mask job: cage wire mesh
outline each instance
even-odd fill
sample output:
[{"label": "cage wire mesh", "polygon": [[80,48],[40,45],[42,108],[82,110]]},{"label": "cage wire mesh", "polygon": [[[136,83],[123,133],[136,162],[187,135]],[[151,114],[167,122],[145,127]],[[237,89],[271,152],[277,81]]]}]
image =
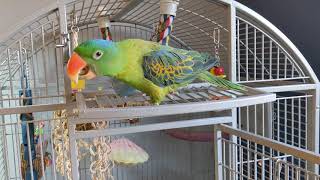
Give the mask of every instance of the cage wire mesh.
[{"label": "cage wire mesh", "polygon": [[[67,162],[63,158],[59,165],[56,160],[57,156],[57,152],[55,149],[57,148],[58,142],[54,142],[57,130],[55,125],[62,123],[60,118],[56,118],[53,116],[53,112],[37,112],[32,114],[34,120],[26,122],[21,122],[20,118],[20,114],[3,115],[1,118],[2,122],[1,127],[2,136],[1,141],[1,146],[4,150],[1,154],[2,167],[1,171],[4,179],[20,179],[30,173],[29,177],[46,179],[62,179],[62,176],[57,173],[58,166]],[[24,124],[27,132],[26,136],[22,134]],[[23,145],[23,138],[30,139],[27,143]],[[64,152],[65,147],[61,147],[61,151]],[[29,171],[31,166],[34,171]],[[61,143],[63,143],[64,139],[61,139]]]},{"label": "cage wire mesh", "polygon": [[[217,1],[202,1],[181,0],[178,9],[174,24],[170,46],[214,54],[216,45],[215,33],[219,33],[219,56],[227,74],[229,74],[231,64],[230,45],[232,38],[236,38],[236,81],[243,83],[255,83],[274,84],[279,81],[290,81],[290,83],[308,83],[313,82],[301,63],[269,33],[238,12],[236,19],[236,37],[231,36],[230,19],[230,7]],[[25,26],[0,44],[0,66],[1,108],[14,108],[22,105],[21,90],[31,89],[33,104],[38,105],[64,103],[63,57],[62,50],[55,46],[61,44],[59,14],[58,9],[54,9]],[[117,179],[213,179],[214,175],[213,158],[215,150],[213,142],[190,142],[177,139],[171,137],[163,131],[155,131],[115,137],[111,139],[118,139],[124,136],[136,143],[148,152],[151,160],[134,167],[115,166],[111,173]],[[308,141],[313,141],[312,137],[308,136],[308,132],[313,131],[308,125],[315,121],[310,111],[315,97],[315,92],[303,92],[277,93],[277,101],[272,103],[251,106],[238,109],[238,128],[288,144],[305,149],[314,150],[313,144],[308,145]],[[79,42],[101,37],[96,21],[97,17],[104,15],[111,15],[111,33],[115,41],[131,38],[136,38],[148,40],[152,37],[159,19],[159,0],[142,0],[133,6],[130,0],[78,0],[66,4],[68,29],[70,29],[73,17],[78,17],[79,37]],[[284,152],[280,152],[239,137],[236,142],[230,140],[223,137],[221,147],[223,154],[223,176],[225,180],[228,176],[243,179],[269,179],[273,178],[288,179],[297,179],[320,178],[309,171],[307,161],[293,156]],[[64,138],[57,139],[56,133],[57,127],[61,127],[65,132],[67,128],[63,118],[55,116],[53,112],[33,112],[34,120],[27,122],[27,127],[43,125],[43,134],[37,137],[39,141],[35,146],[36,160],[28,166],[37,166],[37,174],[42,175],[43,179],[63,179],[62,174],[66,175],[69,164],[66,143]],[[0,175],[9,179],[20,179],[27,168],[23,169],[22,127],[18,112],[10,115],[1,115],[0,134]],[[117,128],[142,125],[153,122],[177,120],[178,116],[159,118],[141,119],[137,122],[117,120],[109,122],[109,128]],[[79,170],[81,179],[91,179],[90,164],[91,160],[87,155],[80,163]],[[95,91],[97,87],[103,85],[105,89],[111,89],[102,77],[101,81],[89,81],[87,85],[89,90]],[[233,153],[232,149],[236,149],[237,155],[236,168],[232,169],[230,165]],[[190,132],[197,130],[208,130],[212,127],[186,129]],[[192,118],[203,117],[203,113],[192,116],[188,115],[184,117]],[[57,154],[55,149],[59,146],[61,154]],[[27,148],[31,150],[32,145],[28,144]],[[60,164],[55,160],[60,159]]]},{"label": "cage wire mesh", "polygon": [[268,82],[272,81],[274,82],[283,81],[288,80],[286,81],[305,82],[309,77],[303,71],[300,66],[280,44],[276,41],[269,35],[259,28],[250,22],[240,17],[237,17],[236,22],[236,26],[237,30],[236,34],[237,38],[237,81],[249,83],[250,82]]},{"label": "cage wire mesh", "polygon": [[35,27],[31,24],[32,29],[21,36],[14,42],[8,45],[0,54],[1,60],[0,72],[1,82],[0,80],[2,97],[1,100],[2,108],[12,108],[23,105],[20,103],[21,97],[21,93],[27,90],[31,90],[32,94],[33,104],[52,104],[64,102],[63,67],[59,59],[62,58],[60,50],[55,48],[56,44],[59,44],[59,26],[55,22],[48,19],[48,21]]},{"label": "cage wire mesh", "polygon": [[[313,150],[312,146],[308,146],[308,130],[308,109],[310,106],[308,99],[312,98],[312,94],[304,93],[285,92],[287,93],[279,93],[276,101],[272,103],[245,107],[238,109],[238,128],[255,134],[273,139],[299,148]],[[262,154],[266,154],[270,157],[283,160],[290,163],[287,168],[294,168],[290,166],[296,166],[302,169],[307,169],[306,161],[278,151],[272,150],[266,147],[262,147],[254,143],[250,143],[246,140],[239,138],[238,142],[247,153],[241,152],[239,149],[241,155],[237,156],[244,162],[248,160],[248,151],[257,152]],[[242,166],[248,174],[249,169],[256,165],[252,161],[252,167]],[[258,179],[263,179],[261,174],[258,173]],[[281,171],[282,175],[280,179],[284,179],[284,172]],[[298,175],[294,178],[290,175],[290,179],[297,179]],[[264,167],[268,170],[273,167]],[[253,161],[254,156],[251,156],[251,160]],[[238,169],[240,174],[243,172]],[[260,161],[257,161],[261,167]],[[262,176],[269,179],[271,178],[269,177]],[[289,176],[286,173],[285,177]],[[303,177],[301,174],[301,178],[304,179]],[[282,167],[282,164],[278,165]]]},{"label": "cage wire mesh", "polygon": [[[237,136],[238,142],[236,143],[228,139],[223,137],[219,140],[218,140],[221,144],[221,164],[220,162],[221,169],[222,179],[232,179],[236,178],[241,179],[299,179],[319,179],[320,177],[318,174],[313,171],[308,169],[306,165],[307,161],[299,157],[278,151],[267,146],[263,145],[258,141],[251,141],[244,138],[240,136]],[[234,157],[231,150],[235,150],[237,153],[237,161],[233,163]]]}]

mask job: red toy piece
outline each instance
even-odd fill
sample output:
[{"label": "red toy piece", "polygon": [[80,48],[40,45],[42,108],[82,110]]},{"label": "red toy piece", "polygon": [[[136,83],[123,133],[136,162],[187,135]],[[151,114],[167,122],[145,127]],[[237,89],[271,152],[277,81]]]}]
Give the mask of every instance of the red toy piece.
[{"label": "red toy piece", "polygon": [[224,68],[222,67],[218,67],[214,68],[214,74],[218,76],[220,75],[224,75]]},{"label": "red toy piece", "polygon": [[213,67],[211,70],[210,68],[210,73],[211,73],[216,76],[218,76],[224,78],[225,76],[224,72],[224,68],[220,66],[217,66]]}]

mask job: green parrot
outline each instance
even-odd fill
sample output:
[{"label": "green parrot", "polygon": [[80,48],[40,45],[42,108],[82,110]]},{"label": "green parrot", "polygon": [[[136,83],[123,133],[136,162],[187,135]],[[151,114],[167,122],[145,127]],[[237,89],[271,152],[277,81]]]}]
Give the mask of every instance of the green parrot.
[{"label": "green parrot", "polygon": [[91,79],[97,76],[108,76],[119,80],[147,94],[153,103],[158,105],[169,93],[173,93],[179,88],[187,85],[196,79],[206,81],[222,88],[238,90],[246,90],[243,86],[233,83],[219,77],[212,75],[208,70],[219,63],[218,59],[205,53],[201,53],[194,51],[190,51],[161,45],[155,42],[148,41],[137,39],[128,39],[119,42],[115,42],[104,40],[89,40],[81,44],[75,48],[73,53],[67,64],[67,74],[71,80],[77,82],[79,78]]}]

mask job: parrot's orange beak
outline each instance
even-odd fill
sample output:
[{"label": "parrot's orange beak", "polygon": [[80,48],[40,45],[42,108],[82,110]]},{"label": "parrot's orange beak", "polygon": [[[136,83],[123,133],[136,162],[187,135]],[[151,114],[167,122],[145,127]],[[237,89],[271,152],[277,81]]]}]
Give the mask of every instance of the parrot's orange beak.
[{"label": "parrot's orange beak", "polygon": [[76,83],[78,83],[79,75],[81,78],[90,79],[91,79],[95,77],[96,76],[95,73],[92,72],[87,64],[78,54],[74,52],[68,61],[67,66],[67,74],[70,79]]}]

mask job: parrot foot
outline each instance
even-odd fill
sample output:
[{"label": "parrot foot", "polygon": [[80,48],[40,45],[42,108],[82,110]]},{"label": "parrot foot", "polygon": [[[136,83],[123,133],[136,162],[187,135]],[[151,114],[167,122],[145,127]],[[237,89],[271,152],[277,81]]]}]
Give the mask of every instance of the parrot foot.
[{"label": "parrot foot", "polygon": [[171,99],[173,99],[173,95],[171,94],[166,95]]}]

